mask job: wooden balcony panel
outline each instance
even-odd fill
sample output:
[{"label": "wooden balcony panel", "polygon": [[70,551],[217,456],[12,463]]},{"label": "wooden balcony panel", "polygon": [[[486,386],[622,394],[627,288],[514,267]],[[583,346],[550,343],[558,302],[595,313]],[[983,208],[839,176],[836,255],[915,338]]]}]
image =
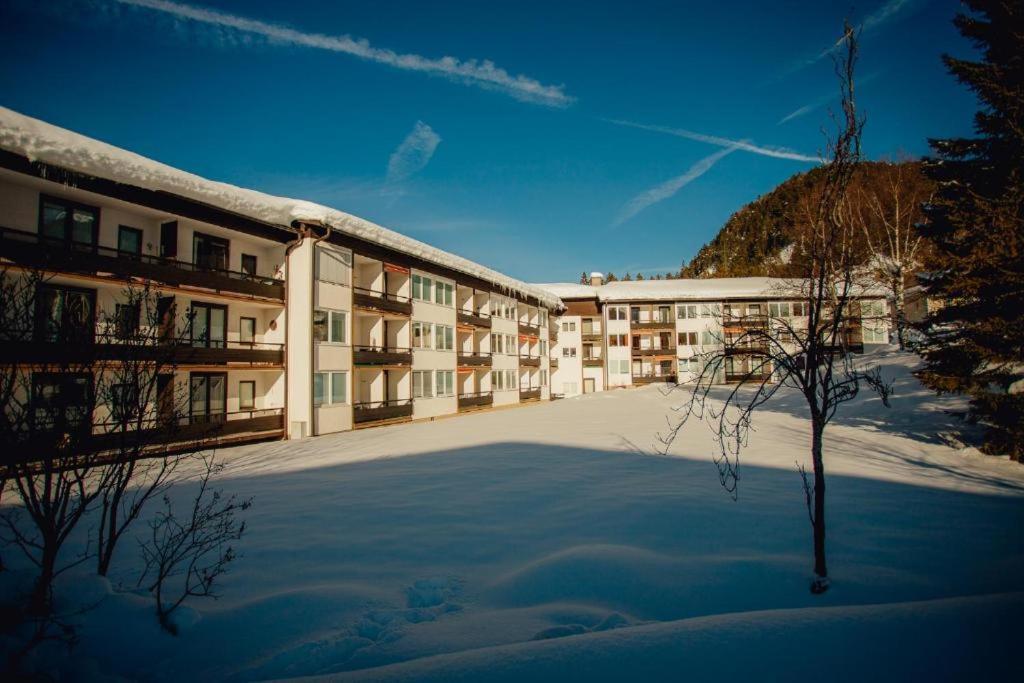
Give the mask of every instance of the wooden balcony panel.
[{"label": "wooden balcony panel", "polygon": [[603,364],[603,359],[599,357],[595,358],[583,358],[582,363],[584,367],[601,367]]},{"label": "wooden balcony panel", "polygon": [[398,399],[398,400],[361,403],[355,403],[353,407],[353,419],[355,424],[365,424],[374,422],[389,421],[405,418],[411,418],[413,413],[412,399]]},{"label": "wooden balcony panel", "polygon": [[520,389],[519,393],[520,401],[540,400],[541,396],[541,391],[540,387],[535,389]]},{"label": "wooden balcony panel", "polygon": [[760,372],[758,373],[750,374],[743,372],[725,372],[725,382],[756,381],[763,381],[771,378],[771,373]]},{"label": "wooden balcony panel", "polygon": [[477,352],[473,353],[467,353],[459,352],[457,361],[459,366],[470,367],[490,367],[492,362],[492,358],[490,353]]},{"label": "wooden balcony panel", "polygon": [[412,310],[412,303],[408,297],[355,287],[353,287],[353,306],[369,310],[406,316],[411,316]]},{"label": "wooden balcony panel", "polygon": [[406,348],[390,347],[356,346],[353,350],[353,361],[354,365],[375,366],[391,365],[407,366],[412,364],[412,350]]},{"label": "wooden balcony panel", "polygon": [[457,313],[457,322],[461,324],[482,328],[491,329],[491,322],[490,317],[470,312],[459,310]]},{"label": "wooden balcony panel", "polygon": [[284,346],[280,344],[247,344],[236,342],[225,342],[223,347],[193,346],[188,339],[149,345],[101,340],[90,343],[87,339],[78,343],[23,341],[0,341],[0,357],[21,364],[85,364],[99,362],[131,361],[160,363],[168,365],[223,365],[282,366],[284,362]]},{"label": "wooden balcony panel", "polygon": [[630,326],[633,330],[675,330],[675,321],[671,319],[666,320],[648,321],[631,321]]},{"label": "wooden balcony panel", "polygon": [[285,287],[282,280],[222,269],[206,268],[192,263],[142,254],[136,255],[97,245],[71,244],[62,240],[52,240],[34,233],[0,228],[0,255],[19,265],[50,271],[102,276],[113,276],[120,279],[139,278],[173,286],[192,287],[221,292],[240,294],[283,302]]},{"label": "wooden balcony panel", "polygon": [[535,336],[539,335],[540,331],[539,325],[535,325],[518,322],[518,330],[520,334]]},{"label": "wooden balcony panel", "polygon": [[582,341],[603,341],[603,332],[592,332],[590,333],[584,333],[581,335]]},{"label": "wooden balcony panel", "polygon": [[458,409],[464,409],[486,407],[493,405],[493,392],[477,392],[470,394],[461,394],[458,398]]},{"label": "wooden balcony panel", "polygon": [[634,384],[647,384],[661,382],[669,382],[674,383],[678,377],[674,374],[668,374],[666,375],[633,375],[632,380]]},{"label": "wooden balcony panel", "polygon": [[541,358],[538,356],[525,356],[521,355],[519,358],[519,365],[527,367],[540,367],[541,363]]},{"label": "wooden balcony panel", "polygon": [[630,353],[634,356],[674,356],[677,351],[677,347],[673,346],[668,347],[654,348],[632,348]]}]

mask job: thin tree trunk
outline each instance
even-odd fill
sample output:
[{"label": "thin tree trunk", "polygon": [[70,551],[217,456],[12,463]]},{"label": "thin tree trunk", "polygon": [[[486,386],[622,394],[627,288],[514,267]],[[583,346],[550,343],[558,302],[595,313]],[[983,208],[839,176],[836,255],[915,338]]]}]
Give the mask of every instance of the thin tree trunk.
[{"label": "thin tree trunk", "polygon": [[905,328],[906,324],[905,313],[905,290],[902,273],[901,271],[899,278],[894,284],[894,307],[893,316],[897,334],[898,345],[900,350],[904,350],[905,346]]},{"label": "thin tree trunk", "polygon": [[55,574],[56,560],[56,554],[54,550],[54,544],[44,538],[40,562],[39,571],[29,603],[29,611],[33,616],[42,617],[48,614],[50,606],[51,589]]},{"label": "thin tree trunk", "polygon": [[824,426],[820,418],[812,418],[812,456],[814,480],[813,521],[814,570],[815,578],[811,591],[817,593],[823,592],[828,588],[826,557],[826,527],[825,504],[826,487],[823,458],[823,436]]}]

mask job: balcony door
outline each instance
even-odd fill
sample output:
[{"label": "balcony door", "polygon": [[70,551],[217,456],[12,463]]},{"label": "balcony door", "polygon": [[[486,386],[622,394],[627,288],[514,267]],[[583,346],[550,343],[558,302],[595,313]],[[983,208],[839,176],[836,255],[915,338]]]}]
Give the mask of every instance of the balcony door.
[{"label": "balcony door", "polygon": [[190,414],[192,422],[199,423],[222,421],[226,413],[226,397],[227,373],[215,373],[195,372],[190,374]]},{"label": "balcony door", "polygon": [[205,269],[227,270],[229,261],[229,240],[206,235],[198,232],[193,234],[194,260],[195,266]]},{"label": "balcony door", "polygon": [[41,285],[37,290],[35,306],[35,341],[54,342],[69,344],[92,344],[94,340],[95,324],[95,290]]},{"label": "balcony door", "polygon": [[42,196],[40,201],[39,232],[43,237],[68,242],[72,246],[80,249],[84,246],[92,249],[97,244],[99,227],[99,212],[97,208],[58,198]]},{"label": "balcony door", "polygon": [[192,308],[193,315],[191,328],[191,336],[192,346],[207,348],[226,348],[226,333],[227,307],[222,305],[193,303]]}]

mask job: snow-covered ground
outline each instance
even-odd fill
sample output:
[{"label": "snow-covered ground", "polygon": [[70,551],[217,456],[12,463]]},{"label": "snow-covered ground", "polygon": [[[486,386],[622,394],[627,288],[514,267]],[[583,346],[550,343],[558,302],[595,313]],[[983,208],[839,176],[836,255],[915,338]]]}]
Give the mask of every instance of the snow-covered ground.
[{"label": "snow-covered ground", "polygon": [[784,395],[758,413],[745,460],[739,498],[735,503],[719,486],[706,425],[689,425],[669,456],[654,454],[654,435],[683,393],[666,396],[653,386],[422,423],[224,450],[227,490],[254,497],[240,559],[222,583],[219,602],[198,602],[178,638],[159,633],[148,598],[117,590],[118,582],[132,583],[134,546],[124,543],[113,590],[98,580],[69,576],[60,594],[96,607],[82,619],[79,644],[63,675],[163,680],[245,680],[317,676],[366,680],[909,680],[980,680],[998,673],[1022,673],[1019,647],[1024,632],[1024,466],[949,446],[938,436],[955,422],[944,411],[955,404],[924,391],[908,373],[909,356],[882,357],[897,386],[890,411],[867,393],[845,407],[827,433],[831,590],[823,596],[810,596],[810,534],[795,462],[805,460],[809,438],[797,396]]}]

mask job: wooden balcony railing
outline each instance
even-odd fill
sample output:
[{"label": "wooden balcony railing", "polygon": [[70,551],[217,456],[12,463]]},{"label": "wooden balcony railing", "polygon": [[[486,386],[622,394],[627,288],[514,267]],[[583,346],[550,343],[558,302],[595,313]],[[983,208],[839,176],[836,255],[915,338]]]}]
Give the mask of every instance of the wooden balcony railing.
[{"label": "wooden balcony railing", "polygon": [[406,316],[410,316],[412,312],[412,305],[410,297],[358,287],[353,287],[353,306],[360,308]]},{"label": "wooden balcony railing", "polygon": [[458,408],[463,409],[483,407],[493,405],[493,394],[490,390],[485,392],[477,392],[461,394],[458,397]]},{"label": "wooden balcony railing", "polygon": [[189,339],[158,339],[142,340],[135,338],[126,339],[113,335],[96,335],[91,339],[77,336],[74,342],[0,339],[0,357],[22,364],[87,364],[95,362],[150,362],[177,366],[200,365],[237,365],[278,367],[284,364],[284,345],[279,343],[240,342],[236,341],[197,341]]},{"label": "wooden balcony railing", "polygon": [[665,347],[639,348],[633,347],[630,353],[634,356],[645,356],[676,355],[677,346],[667,346]]},{"label": "wooden balcony railing", "polygon": [[604,360],[600,357],[582,357],[582,365],[585,367],[601,367]]},{"label": "wooden balcony railing", "polygon": [[541,388],[520,388],[519,393],[520,402],[521,401],[539,400],[541,397]]},{"label": "wooden balcony railing", "polygon": [[459,351],[457,357],[458,366],[471,367],[490,367],[492,359],[490,352],[467,352]]},{"label": "wooden balcony railing", "polygon": [[119,279],[140,278],[173,286],[186,286],[275,300],[284,302],[284,280],[241,272],[204,266],[182,261],[150,255],[119,251],[113,248],[46,237],[39,234],[0,227],[0,255],[19,265],[51,271],[91,275],[100,274],[112,274]]},{"label": "wooden balcony railing", "polygon": [[632,320],[630,324],[631,328],[640,330],[655,329],[675,329],[675,321],[670,317],[641,321],[637,320]]},{"label": "wooden balcony railing", "polygon": [[356,402],[353,406],[353,419],[355,424],[364,424],[372,422],[389,421],[412,417],[413,410],[412,399],[394,399],[385,401]]},{"label": "wooden balcony railing", "polygon": [[518,330],[520,334],[535,336],[539,334],[540,330],[539,325],[535,325],[530,323],[525,323],[521,321],[518,324]]},{"label": "wooden balcony railing", "polygon": [[353,364],[358,365],[370,366],[379,365],[392,365],[409,366],[412,362],[412,349],[400,347],[366,346],[355,346],[353,350]]},{"label": "wooden balcony railing", "polygon": [[476,312],[461,310],[457,310],[457,322],[461,324],[490,329],[491,325],[490,316],[486,315],[483,311]]},{"label": "wooden balcony railing", "polygon": [[635,384],[646,384],[660,382],[676,382],[677,376],[674,374],[644,374],[642,375],[632,375],[632,382]]},{"label": "wooden balcony railing", "polygon": [[520,355],[519,358],[519,365],[527,367],[540,367],[541,361],[540,356]]}]

